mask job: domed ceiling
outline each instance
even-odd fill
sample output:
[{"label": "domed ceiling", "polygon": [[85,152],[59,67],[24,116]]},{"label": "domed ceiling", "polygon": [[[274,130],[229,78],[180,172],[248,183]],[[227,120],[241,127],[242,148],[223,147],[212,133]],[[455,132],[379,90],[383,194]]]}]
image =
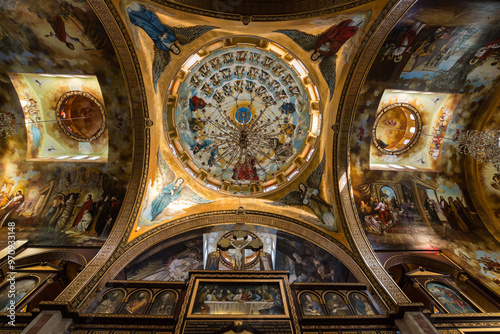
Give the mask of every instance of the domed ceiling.
[{"label": "domed ceiling", "polygon": [[303,170],[313,153],[321,130],[319,106],[317,91],[303,65],[289,53],[275,44],[255,38],[245,38],[231,48],[220,42],[208,45],[189,58],[181,68],[182,75],[178,74],[171,86],[170,95],[177,97],[172,109],[168,108],[165,116],[166,130],[171,150],[191,176],[211,189],[235,195],[257,195],[276,190],[287,184]]}]

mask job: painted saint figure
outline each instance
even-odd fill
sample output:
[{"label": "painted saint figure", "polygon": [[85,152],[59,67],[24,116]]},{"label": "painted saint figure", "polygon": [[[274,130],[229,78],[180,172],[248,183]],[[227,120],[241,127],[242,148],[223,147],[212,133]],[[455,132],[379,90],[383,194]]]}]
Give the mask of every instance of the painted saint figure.
[{"label": "painted saint figure", "polygon": [[152,40],[157,47],[165,51],[171,51],[175,54],[180,54],[180,49],[174,42],[176,41],[176,37],[173,31],[166,25],[162,24],[157,16],[153,11],[148,10],[143,6],[135,3],[128,7],[127,10],[131,23],[142,28]]},{"label": "painted saint figure", "polygon": [[309,316],[319,316],[324,315],[323,310],[319,304],[315,301],[312,298],[310,294],[305,294],[305,301],[302,307],[304,315]]},{"label": "painted saint figure", "polygon": [[1,219],[0,223],[0,227],[2,227],[7,220],[11,218],[11,217],[24,202],[25,199],[23,194],[21,190],[17,190],[16,195],[7,203],[4,206],[0,208],[1,211],[2,209],[2,215],[0,218]]},{"label": "painted saint figure", "polygon": [[172,202],[178,199],[181,191],[181,186],[184,181],[181,177],[173,183],[165,185],[159,195],[154,199],[149,207],[145,210],[143,215],[147,220],[152,221]]},{"label": "painted saint figure", "polygon": [[[87,196],[87,200],[83,203],[80,211],[74,222],[73,221],[72,227],[77,227],[80,222],[84,216],[86,212],[90,214],[92,210],[93,204],[92,198],[92,194],[88,194]],[[87,220],[88,218],[88,214],[86,218]],[[92,220],[92,217],[90,217],[90,220]],[[82,231],[85,230],[84,228]],[[88,226],[88,224],[85,225]]]}]

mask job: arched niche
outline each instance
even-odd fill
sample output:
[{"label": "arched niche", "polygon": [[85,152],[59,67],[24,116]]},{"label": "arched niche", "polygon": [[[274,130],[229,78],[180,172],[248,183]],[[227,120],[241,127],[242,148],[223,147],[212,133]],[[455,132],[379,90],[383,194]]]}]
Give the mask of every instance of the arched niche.
[{"label": "arched niche", "polygon": [[[349,271],[358,282],[365,285],[372,290],[372,285],[362,270],[352,257],[351,252],[342,244],[320,230],[299,222],[288,220],[281,216],[273,215],[257,212],[238,213],[233,211],[219,214],[209,213],[186,218],[176,222],[162,225],[145,233],[128,244],[121,255],[109,266],[92,292],[88,294],[84,302],[80,304],[79,309],[87,309],[108,281],[115,279],[124,279],[123,271],[132,261],[146,257],[147,252],[155,253],[176,243],[189,240],[188,232],[195,236],[197,230],[222,225],[233,225],[234,230],[244,230],[245,226],[258,226],[278,230],[294,236],[299,236],[308,242],[317,245],[340,261]],[[168,240],[173,240],[177,235],[182,237],[170,244]]]},{"label": "arched niche", "polygon": [[[434,258],[406,253],[401,255],[397,255],[390,258],[385,262],[384,267],[398,285],[413,302],[421,302],[429,310],[434,313],[457,313],[498,312],[500,305],[491,295],[486,287],[479,282],[469,278],[464,270],[451,262],[445,257],[441,260],[435,259]],[[446,298],[451,305],[455,297],[440,296],[427,287],[429,282],[434,282],[439,285],[443,285],[452,290],[454,294],[465,300],[471,305],[472,309],[465,308],[462,310],[449,311],[454,307],[448,307],[446,303],[442,303]]]}]

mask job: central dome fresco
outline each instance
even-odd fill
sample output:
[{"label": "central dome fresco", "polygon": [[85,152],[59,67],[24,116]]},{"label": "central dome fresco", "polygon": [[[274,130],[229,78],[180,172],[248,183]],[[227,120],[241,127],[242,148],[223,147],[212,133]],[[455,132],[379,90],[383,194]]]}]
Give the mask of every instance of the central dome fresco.
[{"label": "central dome fresco", "polygon": [[320,132],[320,111],[318,93],[304,65],[279,45],[259,39],[239,37],[214,43],[202,49],[188,59],[181,67],[170,87],[165,120],[168,141],[175,156],[192,177],[210,189],[235,195],[259,195],[278,189],[296,177],[305,167],[313,154]]}]

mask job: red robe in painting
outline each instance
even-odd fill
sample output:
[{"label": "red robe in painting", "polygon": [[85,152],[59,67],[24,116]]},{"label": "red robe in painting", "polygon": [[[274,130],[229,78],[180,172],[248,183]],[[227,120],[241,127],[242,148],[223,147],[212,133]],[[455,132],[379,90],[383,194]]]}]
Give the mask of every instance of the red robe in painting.
[{"label": "red robe in painting", "polygon": [[83,205],[81,209],[72,226],[73,227],[77,226],[80,221],[82,218],[86,210],[89,210],[89,212],[93,212],[92,211],[93,202],[92,199],[88,199]]},{"label": "red robe in painting", "polygon": [[249,155],[248,155],[243,163],[239,161],[237,161],[234,167],[233,172],[232,179],[237,180],[259,180],[259,176],[258,176],[256,167],[255,166],[255,159]]},{"label": "red robe in painting", "polygon": [[[353,20],[346,20],[332,27],[325,33],[319,37],[314,48],[323,58],[335,55],[345,42],[349,40],[352,36],[356,34],[359,28],[355,26],[348,26]],[[327,46],[327,49],[324,47]]]}]

